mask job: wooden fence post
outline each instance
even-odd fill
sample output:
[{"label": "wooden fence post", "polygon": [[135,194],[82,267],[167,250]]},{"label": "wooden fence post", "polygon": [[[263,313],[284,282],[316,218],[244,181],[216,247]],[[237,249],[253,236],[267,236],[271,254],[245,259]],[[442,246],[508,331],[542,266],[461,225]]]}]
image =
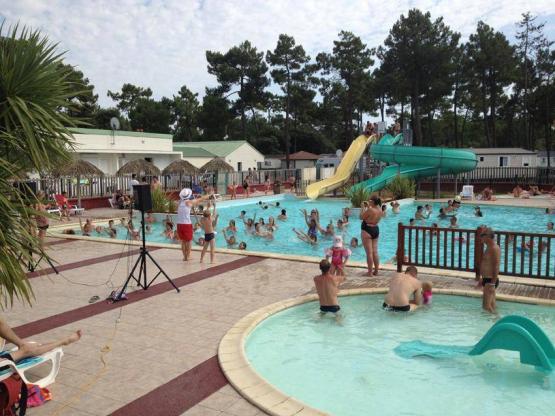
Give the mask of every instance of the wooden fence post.
[{"label": "wooden fence post", "polygon": [[481,235],[484,229],[481,225],[480,227],[476,228],[474,241],[475,245],[474,250],[474,261],[475,277],[477,281],[480,276],[480,266],[483,253],[483,245]]},{"label": "wooden fence post", "polygon": [[397,253],[396,251],[397,259],[397,272],[402,272],[402,268],[404,263],[404,256],[405,258],[404,249],[405,244],[404,237],[404,227],[403,225],[400,221],[398,224],[398,234]]}]

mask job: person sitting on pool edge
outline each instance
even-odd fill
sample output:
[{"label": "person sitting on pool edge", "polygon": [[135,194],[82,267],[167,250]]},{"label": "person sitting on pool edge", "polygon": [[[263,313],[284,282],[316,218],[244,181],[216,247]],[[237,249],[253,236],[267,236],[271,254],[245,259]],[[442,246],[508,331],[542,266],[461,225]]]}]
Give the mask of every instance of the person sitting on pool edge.
[{"label": "person sitting on pool edge", "polygon": [[[401,312],[408,312],[416,309],[423,304],[422,289],[422,284],[417,278],[417,268],[414,266],[408,266],[405,271],[405,273],[397,273],[395,277],[389,282],[389,289],[384,299],[383,308],[388,311]],[[411,295],[413,299],[411,300]]]},{"label": "person sitting on pool edge", "polygon": [[339,290],[339,285],[346,280],[344,276],[335,276],[330,273],[331,265],[329,261],[325,259],[320,261],[319,266],[321,274],[313,278],[319,299],[320,307],[320,311],[323,313],[331,312],[332,313],[336,313],[340,311],[340,308],[337,295]]}]

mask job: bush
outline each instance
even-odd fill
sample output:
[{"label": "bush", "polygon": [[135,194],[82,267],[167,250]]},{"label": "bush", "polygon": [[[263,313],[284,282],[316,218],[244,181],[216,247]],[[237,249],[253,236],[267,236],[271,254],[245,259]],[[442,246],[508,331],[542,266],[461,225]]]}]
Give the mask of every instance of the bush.
[{"label": "bush", "polygon": [[152,211],[157,212],[164,213],[169,211],[170,205],[170,201],[165,192],[158,188],[151,191],[152,203]]},{"label": "bush", "polygon": [[390,192],[396,200],[397,199],[410,198],[415,196],[415,191],[416,189],[415,182],[411,179],[399,176],[397,176],[393,181],[386,186],[386,190]]},{"label": "bush", "polygon": [[345,195],[350,199],[351,203],[354,208],[360,208],[363,201],[369,200],[371,194],[368,190],[363,187],[359,186],[353,186],[346,190]]}]

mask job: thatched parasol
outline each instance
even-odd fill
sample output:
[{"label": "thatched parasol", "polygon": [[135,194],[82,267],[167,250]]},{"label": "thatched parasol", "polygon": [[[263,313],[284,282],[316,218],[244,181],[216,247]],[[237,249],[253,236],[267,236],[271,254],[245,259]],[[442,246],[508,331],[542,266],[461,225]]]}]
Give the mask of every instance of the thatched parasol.
[{"label": "thatched parasol", "polygon": [[126,163],[116,172],[117,175],[136,174],[140,176],[141,174],[150,175],[159,175],[160,171],[155,165],[143,159],[137,159]]},{"label": "thatched parasol", "polygon": [[81,177],[103,176],[104,174],[100,169],[93,164],[87,161],[79,159],[71,162],[66,165],[60,167],[56,169],[52,172],[54,176],[68,176],[77,177],[77,184],[78,206],[81,207]]},{"label": "thatched parasol", "polygon": [[214,158],[201,167],[200,170],[203,173],[216,172],[231,173],[235,171],[233,167],[226,162],[221,158]]},{"label": "thatched parasol", "polygon": [[170,163],[167,167],[163,169],[162,174],[167,175],[175,174],[192,176],[197,174],[200,170],[189,162],[185,160],[179,159],[181,160],[176,160]]}]

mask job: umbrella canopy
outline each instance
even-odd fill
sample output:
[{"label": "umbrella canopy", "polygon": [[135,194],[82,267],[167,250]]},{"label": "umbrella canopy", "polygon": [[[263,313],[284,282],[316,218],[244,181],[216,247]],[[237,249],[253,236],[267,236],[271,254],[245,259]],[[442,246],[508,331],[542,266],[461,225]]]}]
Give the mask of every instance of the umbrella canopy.
[{"label": "umbrella canopy", "polygon": [[53,175],[56,176],[103,176],[104,174],[100,169],[91,163],[87,161],[79,159],[71,162],[66,165],[60,167],[53,170]]},{"label": "umbrella canopy", "polygon": [[170,174],[178,175],[176,174],[183,175],[196,175],[200,170],[189,162],[185,160],[179,159],[181,160],[176,160],[170,163],[167,167],[163,169],[162,173],[165,175],[172,175]]},{"label": "umbrella canopy", "polygon": [[221,158],[214,158],[201,167],[200,170],[202,173],[215,172],[220,172],[231,173],[235,171],[233,167],[226,162]]},{"label": "umbrella canopy", "polygon": [[155,165],[143,159],[137,159],[126,163],[118,170],[116,174],[119,175],[132,174],[134,173],[140,175],[140,174],[151,175],[159,175],[160,171]]}]

